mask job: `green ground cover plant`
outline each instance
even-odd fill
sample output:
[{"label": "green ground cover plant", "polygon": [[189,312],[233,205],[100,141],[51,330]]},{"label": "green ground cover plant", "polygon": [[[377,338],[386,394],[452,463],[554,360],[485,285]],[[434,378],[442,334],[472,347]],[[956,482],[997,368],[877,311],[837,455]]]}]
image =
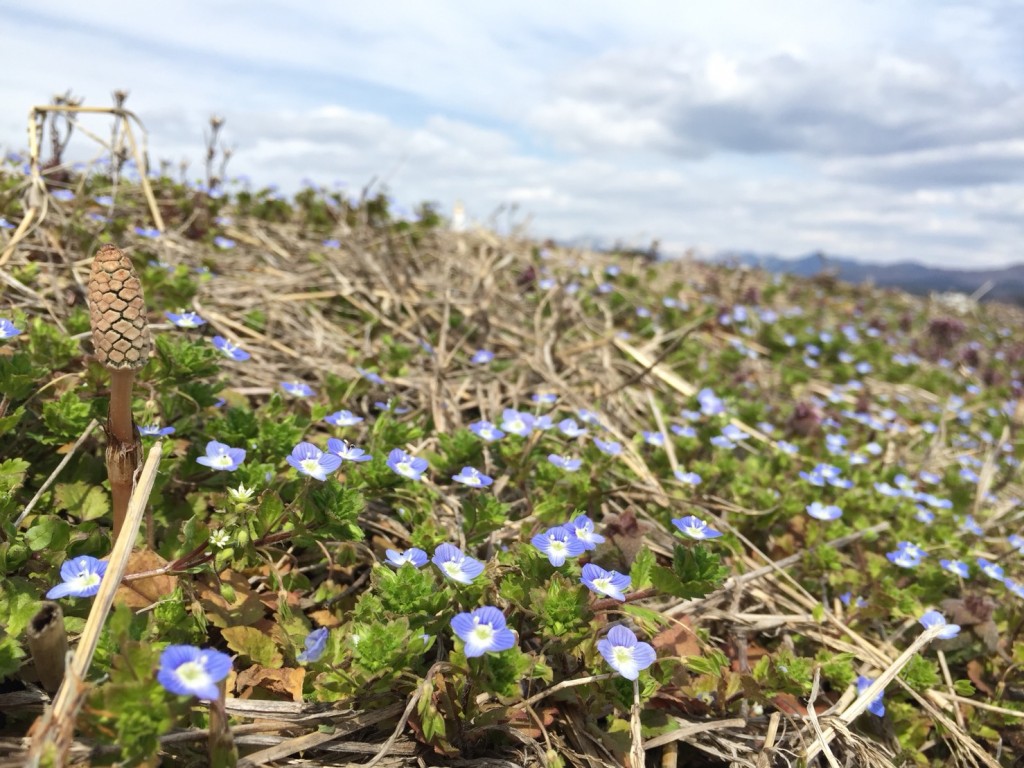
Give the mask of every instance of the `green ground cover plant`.
[{"label": "green ground cover plant", "polygon": [[[234,179],[188,184],[157,171],[148,176],[161,227],[132,162],[46,175],[47,212],[28,226],[26,158],[11,154],[0,170],[0,758],[20,766],[54,730],[71,736],[41,752],[40,764],[209,765],[750,766],[801,765],[1000,766],[1024,759],[1023,538],[1021,534],[1022,313],[992,304],[961,317],[940,303],[822,280],[806,281],[684,260],[654,264],[622,255],[565,249],[484,231],[452,232],[431,205],[402,216],[388,196],[309,186],[293,198]],[[151,342],[144,365],[127,378],[139,452],[128,509],[108,471],[108,415],[125,390],[102,364],[90,322],[90,268],[106,244],[118,247],[139,280]],[[82,680],[53,668],[55,637],[75,649],[95,642]],[[44,720],[70,691],[80,694],[75,711],[58,724]],[[116,579],[117,526],[127,532],[124,575]],[[113,602],[88,632],[106,583]]]}]

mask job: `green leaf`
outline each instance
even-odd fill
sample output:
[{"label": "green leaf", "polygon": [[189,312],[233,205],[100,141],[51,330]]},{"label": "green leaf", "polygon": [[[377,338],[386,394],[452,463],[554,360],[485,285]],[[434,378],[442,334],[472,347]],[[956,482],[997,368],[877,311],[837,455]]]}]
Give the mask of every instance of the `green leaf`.
[{"label": "green leaf", "polygon": [[641,548],[635,558],[630,570],[631,584],[631,589],[634,591],[644,589],[650,585],[651,581],[651,573],[655,563],[655,557],[651,550],[646,546]]},{"label": "green leaf", "polygon": [[51,444],[68,442],[79,437],[88,425],[90,418],[90,404],[80,399],[74,391],[66,391],[58,400],[44,402],[42,409],[42,419],[50,434],[45,437],[43,441]]},{"label": "green leaf", "polygon": [[224,628],[221,632],[229,648],[249,658],[256,664],[269,668],[280,668],[283,664],[283,656],[272,639],[262,631],[250,626]]},{"label": "green leaf", "polygon": [[104,490],[100,487],[86,482],[79,481],[74,483],[61,483],[56,485],[54,491],[57,508],[65,510],[84,521],[93,520],[106,516],[110,511],[110,499]]},{"label": "green leaf", "polygon": [[25,540],[30,549],[36,553],[44,550],[59,551],[65,550],[70,540],[70,525],[62,519],[54,516],[45,516],[37,519],[25,535]]},{"label": "green leaf", "polygon": [[0,681],[18,671],[21,661],[26,656],[19,643],[12,636],[3,636],[0,640]]}]

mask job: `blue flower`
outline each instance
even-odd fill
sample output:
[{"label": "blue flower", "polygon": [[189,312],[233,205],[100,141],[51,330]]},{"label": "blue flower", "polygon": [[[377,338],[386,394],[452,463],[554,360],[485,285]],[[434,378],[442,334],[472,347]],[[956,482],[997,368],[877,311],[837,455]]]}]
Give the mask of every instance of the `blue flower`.
[{"label": "blue flower", "polygon": [[824,521],[831,521],[837,519],[842,516],[842,512],[841,508],[835,505],[824,505],[819,501],[815,501],[805,507],[807,513],[813,518]]},{"label": "blue flower", "polygon": [[213,238],[213,243],[217,248],[224,249],[229,249],[234,248],[236,244],[235,241],[227,237],[218,235]]},{"label": "blue flower", "polygon": [[391,412],[399,415],[404,414],[409,412],[411,408],[399,406],[397,401],[390,400],[386,402],[380,401],[375,401],[374,405],[378,410]]},{"label": "blue flower", "polygon": [[15,326],[10,320],[0,318],[0,339],[9,339],[22,333],[22,331]]},{"label": "blue flower", "polygon": [[57,599],[68,596],[77,597],[91,597],[97,593],[103,576],[109,563],[84,555],[69,560],[65,560],[60,569],[62,583],[50,589],[45,596],[49,599]]},{"label": "blue flower", "polygon": [[622,453],[622,448],[621,444],[615,441],[604,441],[594,437],[594,445],[603,453],[610,456],[618,456]]},{"label": "blue flower", "polygon": [[984,532],[974,519],[972,515],[967,515],[960,526],[962,531],[978,536],[982,536]]},{"label": "blue flower", "polygon": [[694,516],[690,515],[682,518],[672,520],[673,524],[685,535],[691,538],[699,540],[714,538],[721,536],[721,532],[710,528],[706,522]]},{"label": "blue flower", "polygon": [[336,438],[329,438],[327,442],[327,447],[329,452],[335,454],[343,460],[359,463],[369,461],[373,458],[362,449],[349,444],[347,441],[340,440]]},{"label": "blue flower", "polygon": [[196,461],[200,464],[216,470],[229,471],[235,471],[244,460],[246,453],[245,449],[231,447],[212,439],[207,443],[205,456],[198,457]]},{"label": "blue flower", "polygon": [[327,248],[340,249],[341,245],[340,240],[332,238],[322,240],[322,245]]},{"label": "blue flower", "polygon": [[455,581],[465,584],[471,583],[484,569],[483,563],[463,553],[453,545],[445,543],[437,547],[431,561],[441,570],[443,574]]},{"label": "blue flower", "polygon": [[632,681],[638,678],[640,671],[650,666],[656,659],[656,654],[652,646],[645,642],[638,642],[636,634],[624,626],[618,625],[611,628],[606,637],[597,643],[598,650],[610,666],[623,677]]},{"label": "blue flower", "polygon": [[15,225],[11,223],[4,217],[0,216],[0,229],[15,229]]},{"label": "blue flower", "polygon": [[310,663],[318,661],[322,656],[326,649],[329,632],[328,628],[322,627],[310,632],[304,640],[304,650],[296,656],[296,661],[300,663]]},{"label": "blue flower", "polygon": [[490,363],[494,358],[494,353],[488,350],[482,349],[478,349],[473,355],[470,360],[471,363],[477,365]]},{"label": "blue flower", "polygon": [[488,652],[500,652],[513,648],[516,643],[516,635],[507,628],[504,616],[497,608],[490,606],[482,606],[469,613],[460,613],[451,619],[450,624],[454,632],[464,643],[464,653],[466,657],[478,657]]},{"label": "blue flower", "polygon": [[[883,701],[883,693],[879,693],[879,695],[868,705],[867,710],[878,717],[883,717],[885,713],[885,709]],[[868,689],[874,681],[874,679],[859,675],[856,681],[858,696]]]},{"label": "blue flower", "polygon": [[573,438],[582,436],[587,434],[587,430],[579,426],[575,420],[571,418],[566,418],[558,423],[559,430],[567,437]]},{"label": "blue flower", "polygon": [[374,384],[379,385],[384,385],[385,383],[384,379],[377,373],[358,367],[355,369],[362,377]]},{"label": "blue flower", "polygon": [[665,437],[662,432],[654,431],[645,431],[647,430],[641,432],[642,439],[646,444],[657,447],[663,446],[665,442]]},{"label": "blue flower", "polygon": [[537,404],[548,404],[548,405],[556,403],[558,399],[558,395],[551,393],[538,393],[531,395],[531,400]]},{"label": "blue flower", "polygon": [[621,601],[625,600],[624,590],[628,589],[631,583],[631,577],[616,571],[607,571],[592,563],[588,563],[583,566],[581,576],[581,582],[591,590],[599,594]]},{"label": "blue flower", "polygon": [[54,198],[61,201],[70,201],[74,199],[75,195],[73,191],[68,189],[54,189],[51,193]]},{"label": "blue flower", "polygon": [[725,408],[724,402],[720,398],[716,396],[712,390],[708,388],[704,388],[697,394],[697,398],[702,414],[706,416],[715,416],[724,412]]},{"label": "blue flower", "polygon": [[320,481],[326,481],[327,474],[336,472],[341,465],[342,459],[334,453],[325,453],[312,443],[302,442],[293,448],[291,455],[287,457],[287,461],[290,465],[301,473]]},{"label": "blue flower", "polygon": [[686,485],[695,486],[701,484],[702,480],[700,475],[694,472],[685,472],[680,469],[675,469],[674,475],[678,481]]},{"label": "blue flower", "polygon": [[506,434],[490,422],[485,420],[481,420],[470,424],[468,428],[474,434],[487,442],[493,442],[499,440]]},{"label": "blue flower", "polygon": [[206,700],[216,700],[220,697],[217,683],[226,678],[231,670],[232,664],[230,656],[220,651],[184,645],[169,645],[161,655],[157,680],[166,690],[177,695],[194,696]]},{"label": "blue flower", "polygon": [[960,626],[955,624],[949,624],[943,615],[937,611],[933,610],[929,610],[919,619],[919,623],[927,630],[936,627],[942,627],[937,636],[938,639],[948,640],[956,636],[960,630]]},{"label": "blue flower", "polygon": [[161,428],[159,425],[138,425],[137,427],[140,435],[145,437],[152,436],[165,436],[176,432],[175,427],[171,426]]},{"label": "blue flower", "polygon": [[969,567],[964,563],[959,560],[940,559],[940,566],[944,569],[961,577],[966,578],[969,576]]},{"label": "blue flower", "polygon": [[1000,581],[1004,581],[1004,571],[1002,566],[980,557],[976,558],[976,562],[982,572],[991,578]]},{"label": "blue flower", "polygon": [[900,541],[895,551],[886,553],[886,557],[897,566],[905,568],[913,568],[919,565],[924,555],[924,551],[912,543],[905,541]]},{"label": "blue flower", "polygon": [[340,410],[325,417],[325,421],[330,424],[337,427],[346,427],[355,425],[365,420],[361,417],[356,416],[348,410]]},{"label": "blue flower", "polygon": [[779,450],[788,455],[795,455],[799,452],[798,446],[790,442],[783,440],[778,440],[776,444]]},{"label": "blue flower", "polygon": [[409,562],[418,569],[427,563],[428,559],[426,552],[419,548],[411,547],[401,552],[391,549],[387,549],[385,553],[388,563],[397,567]]},{"label": "blue flower", "polygon": [[314,390],[307,384],[298,380],[287,382],[281,382],[280,387],[289,394],[298,397],[308,397],[314,395]]},{"label": "blue flower", "polygon": [[567,557],[576,557],[583,553],[586,549],[585,545],[577,539],[572,530],[564,526],[555,526],[542,533],[538,533],[531,539],[531,543],[549,558],[551,565],[558,567],[564,564]]},{"label": "blue flower", "polygon": [[668,428],[676,435],[683,438],[693,438],[697,436],[697,431],[691,424],[683,425],[673,424]]},{"label": "blue flower", "polygon": [[422,474],[428,467],[428,463],[426,459],[420,458],[415,458],[401,449],[397,448],[391,450],[386,461],[387,466],[393,471],[401,476],[411,480],[419,480]]},{"label": "blue flower", "polygon": [[595,549],[597,545],[605,541],[605,537],[599,534],[594,531],[594,523],[585,515],[581,514],[576,517],[566,526],[582,544],[585,550],[591,550]]},{"label": "blue flower", "polygon": [[165,312],[164,314],[171,323],[180,328],[192,329],[203,325],[207,322],[195,312],[190,311],[179,313]]},{"label": "blue flower", "polygon": [[532,432],[534,424],[534,418],[531,414],[517,411],[513,409],[505,409],[503,412],[501,428],[506,432],[517,435],[521,437],[526,437]]},{"label": "blue flower", "polygon": [[560,468],[566,471],[573,472],[577,471],[581,467],[582,460],[578,458],[572,458],[564,457],[554,454],[549,454],[548,461],[555,466]]},{"label": "blue flower", "polygon": [[849,607],[852,601],[855,607],[861,607],[867,604],[863,597],[857,596],[854,600],[852,592],[848,591],[839,595],[839,598],[843,605]]},{"label": "blue flower", "polygon": [[135,226],[133,231],[139,236],[157,240],[161,235],[160,230],[155,228]]},{"label": "blue flower", "polygon": [[466,466],[461,470],[459,474],[453,475],[452,479],[457,482],[473,487],[485,487],[489,486],[493,483],[493,479],[472,467]]},{"label": "blue flower", "polygon": [[240,362],[250,359],[251,355],[219,335],[215,335],[211,341],[215,348],[230,359]]}]

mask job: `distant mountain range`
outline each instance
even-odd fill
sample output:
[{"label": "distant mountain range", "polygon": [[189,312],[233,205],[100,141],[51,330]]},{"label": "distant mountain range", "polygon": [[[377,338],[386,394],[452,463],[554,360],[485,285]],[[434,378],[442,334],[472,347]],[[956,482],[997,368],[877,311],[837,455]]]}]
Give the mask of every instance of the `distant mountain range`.
[{"label": "distant mountain range", "polygon": [[1006,267],[982,269],[947,269],[931,267],[909,261],[890,264],[876,264],[816,253],[793,259],[748,252],[731,252],[717,255],[713,260],[720,263],[733,263],[759,267],[771,273],[786,273],[807,278],[824,272],[833,274],[841,280],[852,283],[870,282],[879,287],[896,287],[911,293],[923,295],[933,292],[955,291],[970,295],[988,286],[982,300],[1024,304],[1024,264],[1017,264]]}]

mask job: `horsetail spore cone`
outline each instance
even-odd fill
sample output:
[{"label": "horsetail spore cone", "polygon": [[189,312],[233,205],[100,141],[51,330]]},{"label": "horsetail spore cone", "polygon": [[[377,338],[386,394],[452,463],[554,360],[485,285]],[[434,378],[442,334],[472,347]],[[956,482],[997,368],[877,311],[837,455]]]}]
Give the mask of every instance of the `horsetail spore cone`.
[{"label": "horsetail spore cone", "polygon": [[111,387],[107,427],[108,444],[106,453],[108,473],[112,489],[115,537],[119,534],[132,490],[134,474],[140,462],[142,449],[141,442],[135,430],[131,409],[134,374],[147,363],[151,344],[141,283],[129,258],[116,246],[108,244],[100,248],[93,261],[88,287],[91,326],[96,357],[111,373]]}]

